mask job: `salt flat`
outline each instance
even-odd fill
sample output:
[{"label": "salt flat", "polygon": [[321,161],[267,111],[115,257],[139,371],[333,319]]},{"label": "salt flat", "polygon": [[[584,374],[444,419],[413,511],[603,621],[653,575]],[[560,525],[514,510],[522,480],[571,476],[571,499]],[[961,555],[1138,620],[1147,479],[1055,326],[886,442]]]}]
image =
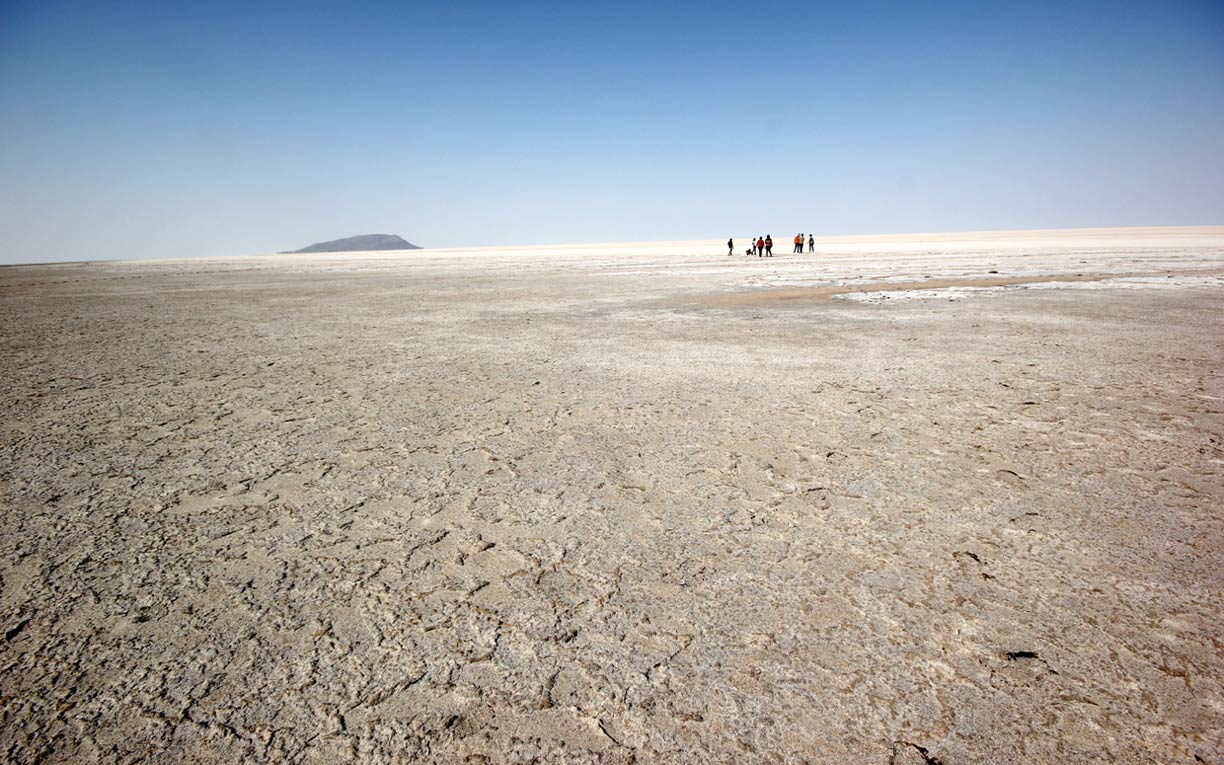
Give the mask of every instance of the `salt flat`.
[{"label": "salt flat", "polygon": [[1224,226],[822,238],[813,254],[791,255],[783,231],[773,260],[728,255],[722,241],[12,266],[0,269],[4,449],[0,459],[0,749],[6,762],[979,763],[1219,763],[1224,740]]}]

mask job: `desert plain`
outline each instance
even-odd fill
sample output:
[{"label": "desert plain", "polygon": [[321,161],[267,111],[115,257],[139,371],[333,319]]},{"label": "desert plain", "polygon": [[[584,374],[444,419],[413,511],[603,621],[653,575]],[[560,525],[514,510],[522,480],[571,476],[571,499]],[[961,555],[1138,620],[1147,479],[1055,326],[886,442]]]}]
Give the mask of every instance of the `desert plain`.
[{"label": "desert plain", "polygon": [[12,763],[809,763],[891,765],[998,763],[1224,763],[1224,226],[820,238],[813,254],[793,255],[784,231],[772,259],[748,257],[718,241],[57,264],[0,268],[0,632],[0,760]]}]

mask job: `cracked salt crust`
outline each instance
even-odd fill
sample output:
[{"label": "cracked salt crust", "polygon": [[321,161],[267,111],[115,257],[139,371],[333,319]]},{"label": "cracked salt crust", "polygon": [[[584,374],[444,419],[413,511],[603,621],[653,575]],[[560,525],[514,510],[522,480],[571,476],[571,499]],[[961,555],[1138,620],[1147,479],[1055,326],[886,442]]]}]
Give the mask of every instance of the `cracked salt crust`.
[{"label": "cracked salt crust", "polygon": [[[990,301],[907,300],[877,311],[830,300],[762,301],[773,274],[800,275],[822,286],[865,273],[895,284],[931,275],[1169,271],[1222,267],[1220,228],[824,239],[812,261],[730,262],[720,241],[0,268],[0,430],[0,748],[6,762],[713,763],[1191,763],[1219,761],[1224,728],[1221,596],[1224,291],[1193,279],[990,291]],[[692,296],[754,295],[708,307]]]},{"label": "cracked salt crust", "polygon": [[838,299],[867,303],[882,303],[888,301],[941,300],[959,300],[972,297],[990,297],[1018,290],[1069,289],[1078,290],[1176,288],[1224,288],[1224,279],[1219,276],[1174,276],[1170,277],[1105,277],[1096,281],[1064,282],[1037,282],[989,287],[950,287],[926,290],[920,289],[886,292],[855,292],[836,295]]}]

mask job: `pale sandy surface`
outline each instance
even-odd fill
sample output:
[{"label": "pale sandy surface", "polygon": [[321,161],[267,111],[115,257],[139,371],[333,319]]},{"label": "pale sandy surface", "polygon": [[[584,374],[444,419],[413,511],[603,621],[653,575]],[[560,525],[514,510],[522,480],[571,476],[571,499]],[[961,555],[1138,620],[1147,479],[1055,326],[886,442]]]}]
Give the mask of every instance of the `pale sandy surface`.
[{"label": "pale sandy surface", "polygon": [[774,260],[726,256],[721,241],[0,268],[3,446],[0,462],[0,759],[7,762],[750,763],[1221,763],[1224,750],[1224,228],[825,239],[816,255],[792,256],[783,231]]}]

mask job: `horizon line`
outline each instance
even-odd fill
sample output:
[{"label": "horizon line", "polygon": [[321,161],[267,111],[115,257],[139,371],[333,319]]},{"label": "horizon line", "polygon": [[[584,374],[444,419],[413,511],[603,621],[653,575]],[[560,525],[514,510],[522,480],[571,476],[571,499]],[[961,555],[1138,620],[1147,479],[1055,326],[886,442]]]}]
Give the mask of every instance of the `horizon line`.
[{"label": "horizon line", "polygon": [[[418,249],[388,250],[358,250],[319,252],[266,251],[229,255],[209,255],[174,257],[128,258],[98,258],[78,260],[0,263],[0,268],[46,266],[82,265],[100,263],[136,263],[271,258],[290,256],[310,257],[367,254],[454,252],[540,248],[558,249],[620,245],[625,246],[656,246],[669,243],[682,244],[722,243],[721,238],[703,239],[620,240],[531,244],[508,244],[444,247],[418,245]],[[1216,231],[1224,236],[1224,223],[1208,224],[1134,225],[1099,226],[1060,228],[974,229],[954,231],[926,231],[883,233],[846,233],[817,235],[805,232],[814,237],[817,243],[850,240],[870,241],[924,237],[972,237],[1003,238],[1009,236],[1030,236],[1035,234],[1054,233],[1087,235],[1127,230],[1140,232],[1182,230],[1189,234],[1204,234]]]}]

